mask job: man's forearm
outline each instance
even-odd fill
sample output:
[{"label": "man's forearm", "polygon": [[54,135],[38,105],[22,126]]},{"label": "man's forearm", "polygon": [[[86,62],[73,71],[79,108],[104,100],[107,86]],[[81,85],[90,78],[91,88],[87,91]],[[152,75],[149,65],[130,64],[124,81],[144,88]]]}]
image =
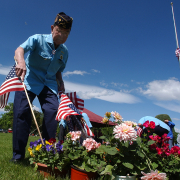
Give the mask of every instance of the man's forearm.
[{"label": "man's forearm", "polygon": [[18,47],[15,52],[15,60],[16,60],[18,64],[25,64],[24,55],[24,49],[22,47]]},{"label": "man's forearm", "polygon": [[26,66],[24,58],[24,49],[22,47],[18,47],[15,52],[15,57],[14,55],[15,60],[17,63],[15,70],[16,70],[16,74],[17,76],[21,76],[21,80],[24,81],[24,77],[26,73]]}]

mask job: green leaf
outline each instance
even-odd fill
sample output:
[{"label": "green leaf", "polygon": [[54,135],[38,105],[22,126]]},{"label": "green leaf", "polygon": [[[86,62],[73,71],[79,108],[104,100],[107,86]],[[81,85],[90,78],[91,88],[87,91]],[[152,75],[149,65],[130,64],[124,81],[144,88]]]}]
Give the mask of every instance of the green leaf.
[{"label": "green leaf", "polygon": [[150,142],[149,140],[147,144],[150,145],[154,144],[156,142],[152,140],[150,140]]},{"label": "green leaf", "polygon": [[129,141],[128,141],[124,143],[124,146],[128,148],[129,146]]},{"label": "green leaf", "polygon": [[106,136],[100,136],[99,139],[106,139]]},{"label": "green leaf", "polygon": [[114,155],[118,153],[117,149],[115,147],[111,147],[109,148],[105,148],[105,151],[110,155]]},{"label": "green leaf", "polygon": [[104,171],[101,172],[100,175],[110,175],[111,176],[112,175],[112,171],[113,167],[112,165],[107,165]]},{"label": "green leaf", "polygon": [[130,169],[133,169],[134,166],[132,164],[128,163],[122,163],[124,166]]},{"label": "green leaf", "polygon": [[145,156],[141,151],[137,151],[137,153],[140,157],[144,158]]},{"label": "green leaf", "polygon": [[158,163],[157,165],[154,161],[152,164],[154,170],[155,169],[158,167]]}]

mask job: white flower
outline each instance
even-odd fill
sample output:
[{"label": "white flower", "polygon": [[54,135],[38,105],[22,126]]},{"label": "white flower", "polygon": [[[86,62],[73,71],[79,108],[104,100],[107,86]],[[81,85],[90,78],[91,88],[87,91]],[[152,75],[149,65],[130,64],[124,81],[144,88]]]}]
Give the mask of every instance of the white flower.
[{"label": "white flower", "polygon": [[113,134],[115,134],[114,136],[115,138],[120,140],[121,141],[125,141],[123,142],[129,141],[136,140],[137,136],[137,133],[135,129],[131,126],[129,126],[124,123],[121,124],[116,126],[115,127],[113,130]]}]

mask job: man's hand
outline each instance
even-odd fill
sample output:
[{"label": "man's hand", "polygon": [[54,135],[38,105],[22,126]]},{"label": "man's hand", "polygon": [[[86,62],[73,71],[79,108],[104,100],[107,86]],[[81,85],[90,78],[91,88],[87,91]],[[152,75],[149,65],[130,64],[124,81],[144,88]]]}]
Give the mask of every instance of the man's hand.
[{"label": "man's hand", "polygon": [[56,75],[57,82],[58,86],[58,91],[62,91],[64,93],[65,92],[65,88],[64,83],[62,79],[62,75],[61,72],[57,72]]},{"label": "man's hand", "polygon": [[168,120],[164,120],[165,123],[168,123],[170,121]]},{"label": "man's hand", "polygon": [[15,70],[16,70],[16,74],[18,77],[21,76],[21,80],[24,81],[24,79],[26,72],[26,66],[24,58],[24,49],[22,47],[18,47],[15,52],[15,54],[14,58],[17,64]]},{"label": "man's hand", "polygon": [[64,94],[65,90],[64,83],[62,80],[60,83],[59,81],[58,87],[58,91],[62,91]]},{"label": "man's hand", "polygon": [[71,121],[70,120],[70,116],[67,116],[66,119],[67,122]]},{"label": "man's hand", "polygon": [[26,72],[26,67],[25,63],[23,64],[19,64],[21,63],[17,64],[15,70],[16,70],[16,74],[19,78],[21,75],[21,80],[24,81],[24,79]]}]

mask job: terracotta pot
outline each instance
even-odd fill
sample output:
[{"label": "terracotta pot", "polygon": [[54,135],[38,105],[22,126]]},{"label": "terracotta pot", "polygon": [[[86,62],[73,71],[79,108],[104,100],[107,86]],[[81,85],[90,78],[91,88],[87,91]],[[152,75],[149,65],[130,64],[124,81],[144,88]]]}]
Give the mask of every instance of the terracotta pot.
[{"label": "terracotta pot", "polygon": [[136,180],[136,176],[122,176],[116,175],[115,180]]},{"label": "terracotta pot", "polygon": [[38,167],[37,170],[45,177],[55,176],[56,177],[64,177],[68,174],[68,170],[65,170],[61,172],[56,166],[53,171],[52,168],[51,168],[46,165],[41,163],[37,163]]},{"label": "terracotta pot", "polygon": [[76,167],[72,165],[71,168],[71,180],[92,180],[90,179],[95,180],[97,178],[98,174],[94,172],[87,172]]}]

